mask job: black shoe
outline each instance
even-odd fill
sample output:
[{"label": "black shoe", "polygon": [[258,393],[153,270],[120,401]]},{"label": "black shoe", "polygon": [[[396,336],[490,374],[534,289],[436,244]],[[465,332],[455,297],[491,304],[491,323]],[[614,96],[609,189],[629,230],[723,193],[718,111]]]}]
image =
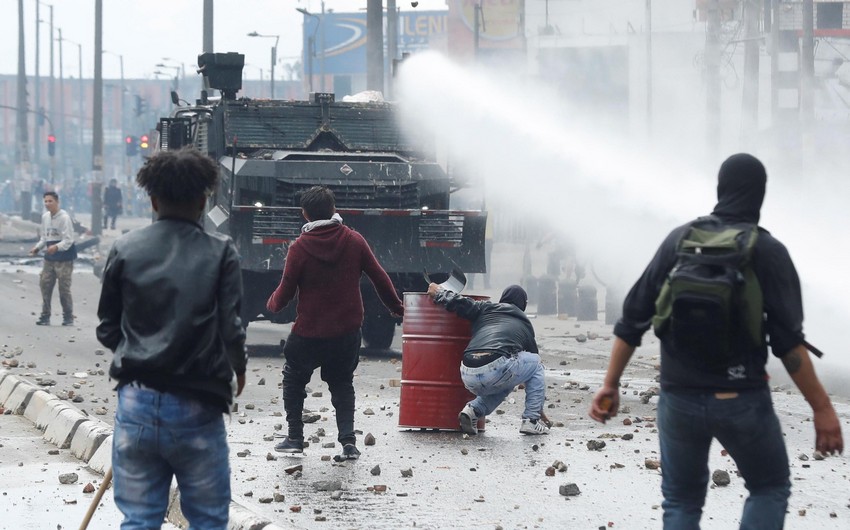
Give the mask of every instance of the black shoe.
[{"label": "black shoe", "polygon": [[334,456],[334,461],[341,462],[347,460],[357,460],[361,454],[354,444],[344,444],[342,453]]},{"label": "black shoe", "polygon": [[43,326],[49,326],[50,324],[50,317],[48,316],[42,316],[36,321],[36,325]]},{"label": "black shoe", "polygon": [[276,452],[285,453],[303,453],[304,443],[303,439],[293,439],[286,437],[282,442],[276,444],[274,448]]},{"label": "black shoe", "polygon": [[74,324],[73,317],[69,318],[64,318],[62,324],[62,326],[74,326]]}]

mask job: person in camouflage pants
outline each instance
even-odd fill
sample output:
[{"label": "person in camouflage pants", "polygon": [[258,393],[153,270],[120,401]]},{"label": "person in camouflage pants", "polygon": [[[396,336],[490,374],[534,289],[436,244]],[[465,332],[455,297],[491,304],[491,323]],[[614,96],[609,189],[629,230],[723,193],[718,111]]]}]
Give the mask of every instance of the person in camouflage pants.
[{"label": "person in camouflage pants", "polygon": [[43,299],[42,308],[42,315],[51,315],[51,303],[54,287],[58,281],[59,300],[62,307],[64,319],[69,321],[73,321],[73,304],[71,292],[71,283],[73,271],[73,260],[63,261],[53,261],[45,260],[42,271],[40,274],[40,286]]},{"label": "person in camouflage pants", "polygon": [[37,321],[36,325],[50,325],[51,303],[54,286],[58,281],[60,302],[63,310],[63,326],[74,326],[73,305],[71,291],[71,285],[73,269],[73,262],[77,255],[75,246],[71,219],[67,212],[59,207],[59,197],[55,191],[48,191],[43,194],[45,211],[42,217],[41,238],[31,250],[29,255],[35,255],[44,249],[44,261],[40,279],[40,285],[43,301],[41,316]]}]

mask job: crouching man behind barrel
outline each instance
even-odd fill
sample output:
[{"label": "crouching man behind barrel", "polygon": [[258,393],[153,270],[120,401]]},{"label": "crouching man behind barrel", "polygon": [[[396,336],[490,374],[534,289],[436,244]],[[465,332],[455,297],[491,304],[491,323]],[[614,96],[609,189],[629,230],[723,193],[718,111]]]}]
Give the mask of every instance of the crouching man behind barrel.
[{"label": "crouching man behind barrel", "polygon": [[548,434],[549,430],[543,408],[545,397],[544,367],[539,356],[533,328],[524,311],[527,304],[527,294],[519,285],[511,285],[505,289],[498,303],[487,301],[475,301],[431,283],[427,291],[436,303],[472,323],[471,339],[464,352],[460,369],[462,382],[469,391],[477,396],[459,412],[459,423],[462,431],[469,434],[477,434],[477,420],[492,413],[519,384],[525,384],[526,397],[520,432],[533,435]]}]

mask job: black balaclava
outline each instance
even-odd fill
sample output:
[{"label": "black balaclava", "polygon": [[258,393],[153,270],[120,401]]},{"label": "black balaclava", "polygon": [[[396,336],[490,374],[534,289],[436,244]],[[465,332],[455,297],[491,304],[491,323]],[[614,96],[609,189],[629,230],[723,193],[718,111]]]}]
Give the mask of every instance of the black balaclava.
[{"label": "black balaclava", "polygon": [[731,156],[723,162],[719,170],[717,192],[718,201],[712,213],[728,221],[740,221],[758,223],[760,216],[760,209],[765,195],[767,175],[764,166],[757,158],[745,153],[740,153]]},{"label": "black balaclava", "polygon": [[503,292],[499,301],[499,303],[507,303],[512,304],[524,312],[527,304],[527,295],[524,289],[518,285],[509,285]]}]

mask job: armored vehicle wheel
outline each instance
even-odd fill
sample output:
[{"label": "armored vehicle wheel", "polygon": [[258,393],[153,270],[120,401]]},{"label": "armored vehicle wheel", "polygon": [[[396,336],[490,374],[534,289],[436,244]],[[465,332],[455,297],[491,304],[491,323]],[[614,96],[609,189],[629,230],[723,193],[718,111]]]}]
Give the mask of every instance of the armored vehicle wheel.
[{"label": "armored vehicle wheel", "polygon": [[362,328],[362,334],[364,346],[368,348],[379,349],[390,349],[395,332],[396,322],[388,313],[384,312],[378,313],[374,312],[366,313]]}]

